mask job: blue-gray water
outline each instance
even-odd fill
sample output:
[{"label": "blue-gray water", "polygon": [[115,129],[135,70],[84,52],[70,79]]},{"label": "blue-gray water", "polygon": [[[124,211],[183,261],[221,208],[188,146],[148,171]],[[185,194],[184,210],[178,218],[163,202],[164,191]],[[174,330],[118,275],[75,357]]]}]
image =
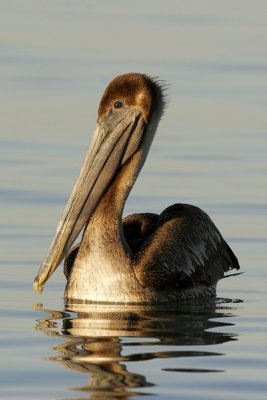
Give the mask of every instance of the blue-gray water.
[{"label": "blue-gray water", "polygon": [[[136,399],[145,394],[151,399],[259,400],[266,398],[267,386],[267,259],[266,255],[267,233],[267,118],[266,114],[267,86],[267,1],[192,1],[113,1],[59,0],[55,1],[11,0],[0,4],[0,58],[1,246],[1,338],[0,397],[4,399]],[[244,275],[221,281],[218,286],[218,298],[215,303],[168,308],[92,306],[86,308],[63,305],[64,278],[61,267],[47,284],[41,298],[32,291],[32,280],[47,249],[81,164],[94,129],[98,102],[107,83],[116,75],[129,71],[145,72],[169,82],[169,106],[161,123],[147,161],[127,203],[125,214],[140,211],[158,212],[174,202],[186,202],[200,206],[210,215],[238,256]]]}]

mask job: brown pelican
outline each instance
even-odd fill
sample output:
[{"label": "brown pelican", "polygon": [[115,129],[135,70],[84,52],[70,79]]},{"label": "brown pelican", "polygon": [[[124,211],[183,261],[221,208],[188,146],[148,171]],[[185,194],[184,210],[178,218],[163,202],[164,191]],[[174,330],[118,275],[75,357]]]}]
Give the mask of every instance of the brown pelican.
[{"label": "brown pelican", "polygon": [[[96,129],[84,163],[47,255],[34,281],[34,289],[40,293],[45,283],[65,257],[65,274],[67,278],[65,293],[66,298],[72,300],[111,302],[161,302],[190,297],[215,295],[217,281],[224,277],[225,272],[234,268],[239,269],[238,261],[214,224],[205,212],[195,206],[184,204],[174,204],[163,211],[160,215],[152,214],[135,214],[122,219],[124,204],[145,161],[157,127],[165,106],[164,89],[160,82],[146,75],[137,73],[129,73],[115,78],[107,87],[100,102]],[[83,227],[84,230],[80,244],[70,249]]]}]

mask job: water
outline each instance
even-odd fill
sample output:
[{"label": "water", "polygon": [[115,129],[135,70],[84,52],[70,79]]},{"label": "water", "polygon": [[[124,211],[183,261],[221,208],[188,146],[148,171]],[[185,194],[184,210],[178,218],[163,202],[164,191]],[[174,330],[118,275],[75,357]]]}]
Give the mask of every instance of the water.
[{"label": "water", "polygon": [[[1,182],[1,343],[1,398],[6,399],[139,399],[145,394],[151,399],[265,399],[267,390],[266,367],[267,290],[266,261],[267,191],[266,187],[267,161],[266,115],[267,57],[266,51],[267,9],[265,1],[153,1],[128,3],[120,1],[56,1],[11,0],[0,4],[0,82],[1,116],[0,120]],[[64,279],[60,268],[46,286],[44,294],[39,298],[31,289],[32,280],[46,251],[85,154],[95,123],[98,102],[105,86],[116,75],[130,71],[145,72],[170,82],[169,105],[154,142],[148,159],[127,203],[125,213],[144,211],[158,212],[168,205],[178,201],[198,205],[208,212],[238,256],[244,275],[223,280],[218,284],[218,299],[205,305],[188,304],[174,308],[63,305]]]}]

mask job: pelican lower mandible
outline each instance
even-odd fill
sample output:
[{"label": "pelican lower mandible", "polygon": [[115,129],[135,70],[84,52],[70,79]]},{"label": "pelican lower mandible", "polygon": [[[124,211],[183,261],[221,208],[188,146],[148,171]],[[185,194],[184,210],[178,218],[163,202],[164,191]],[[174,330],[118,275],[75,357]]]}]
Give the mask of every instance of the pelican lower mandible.
[{"label": "pelican lower mandible", "polygon": [[[186,204],[175,204],[167,208],[160,215],[149,213],[131,215],[122,220],[122,214],[126,200],[145,161],[157,127],[166,105],[163,85],[158,81],[140,73],[129,73],[117,77],[109,84],[103,95],[99,106],[96,130],[80,173],[55,234],[49,250],[34,281],[34,289],[40,293],[45,283],[65,258],[64,269],[67,280],[65,297],[70,300],[110,302],[163,302],[199,296],[204,297],[215,295],[217,282],[231,269],[239,269],[238,260],[208,215],[198,207]],[[84,229],[81,243],[71,248],[82,229]]]}]

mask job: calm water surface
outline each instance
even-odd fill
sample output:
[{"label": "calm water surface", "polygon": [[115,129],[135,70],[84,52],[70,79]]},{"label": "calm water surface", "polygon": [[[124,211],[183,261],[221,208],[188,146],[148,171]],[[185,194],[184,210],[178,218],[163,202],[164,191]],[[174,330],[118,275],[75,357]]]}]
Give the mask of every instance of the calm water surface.
[{"label": "calm water surface", "polygon": [[[267,135],[266,99],[267,87],[267,6],[265,1],[146,1],[135,1],[134,5],[120,1],[56,1],[12,0],[0,3],[0,123],[1,179],[0,184],[1,222],[1,338],[0,397],[4,399],[137,399],[145,395],[152,399],[255,399],[266,399],[267,385],[267,260],[266,255],[267,233]],[[32,291],[32,280],[46,251],[78,172],[94,129],[98,102],[105,86],[116,75],[131,71],[145,72],[165,80],[170,84],[168,109],[161,123],[146,164],[127,203],[125,213],[144,211],[159,212],[168,205],[178,201],[198,205],[208,212],[238,256],[244,275],[223,280],[218,286],[218,299],[204,304],[187,304],[165,307],[64,304],[63,295],[65,281],[60,267],[47,286],[41,298]]]}]

